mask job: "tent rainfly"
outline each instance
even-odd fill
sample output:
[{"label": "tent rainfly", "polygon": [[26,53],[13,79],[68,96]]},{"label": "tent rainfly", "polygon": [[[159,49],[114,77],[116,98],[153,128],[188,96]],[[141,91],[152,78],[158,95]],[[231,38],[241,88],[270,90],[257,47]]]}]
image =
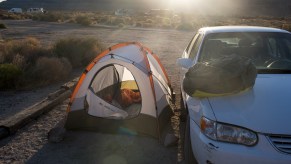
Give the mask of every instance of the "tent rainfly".
[{"label": "tent rainfly", "polygon": [[165,70],[157,56],[151,50],[139,43],[135,42],[129,42],[115,45],[107,49],[96,57],[87,67],[81,76],[72,94],[69,105],[67,110],[68,114],[65,129],[80,129],[107,132],[111,133],[129,132],[133,134],[149,135],[161,139],[161,135],[167,124],[169,123],[170,117],[173,113],[169,105],[172,98],[172,91],[169,80]]}]

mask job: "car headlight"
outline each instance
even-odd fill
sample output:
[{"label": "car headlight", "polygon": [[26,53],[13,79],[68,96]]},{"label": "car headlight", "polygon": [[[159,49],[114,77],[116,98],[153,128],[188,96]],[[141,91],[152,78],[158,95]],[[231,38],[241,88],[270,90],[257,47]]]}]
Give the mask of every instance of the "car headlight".
[{"label": "car headlight", "polygon": [[257,136],[254,132],[244,128],[239,127],[232,125],[220,123],[210,120],[204,117],[202,117],[200,123],[200,125],[202,133],[211,139],[219,141],[241,144],[249,146],[254,146],[257,142]]}]

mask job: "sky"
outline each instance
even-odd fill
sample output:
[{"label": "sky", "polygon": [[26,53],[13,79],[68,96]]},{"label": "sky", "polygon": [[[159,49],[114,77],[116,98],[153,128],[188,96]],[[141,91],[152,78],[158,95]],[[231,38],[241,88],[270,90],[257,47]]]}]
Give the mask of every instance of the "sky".
[{"label": "sky", "polygon": [[[124,8],[130,6],[125,4],[132,4],[131,6],[139,7],[142,6],[142,7],[154,9],[154,8],[171,9],[177,12],[187,12],[203,14],[229,14],[225,12],[234,13],[240,10],[244,5],[239,3],[246,1],[251,1],[249,0],[112,0],[107,3],[110,4],[115,4],[115,8]],[[100,2],[105,1],[107,0],[87,0],[84,2]],[[41,2],[43,1],[41,0],[35,1],[37,2]],[[75,3],[69,3],[68,5],[71,5]],[[6,1],[4,0],[0,0],[0,2]],[[42,0],[48,2],[50,1],[48,0]],[[119,3],[111,3],[115,1]]]},{"label": "sky", "polygon": [[243,7],[246,0],[158,0],[160,1],[154,0],[147,0],[147,2],[152,4],[156,4],[157,7],[164,8],[172,9],[177,11],[201,13],[205,14],[210,13],[214,14],[215,13],[234,12],[239,9]]}]

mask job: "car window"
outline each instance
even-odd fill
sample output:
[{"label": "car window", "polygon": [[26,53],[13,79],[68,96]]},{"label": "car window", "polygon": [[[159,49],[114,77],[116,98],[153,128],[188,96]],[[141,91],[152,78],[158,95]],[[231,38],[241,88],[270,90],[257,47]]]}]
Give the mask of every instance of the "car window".
[{"label": "car window", "polygon": [[291,45],[291,44],[290,40],[282,39],[272,38],[268,38],[268,49],[270,53],[270,55],[274,58],[280,59],[281,58],[286,58],[290,59]]},{"label": "car window", "polygon": [[190,47],[191,49],[193,45],[199,35],[200,34],[197,34],[195,35],[194,36],[191,40],[191,41],[188,45],[186,49],[186,52],[189,54]]},{"label": "car window", "polygon": [[235,54],[245,57],[250,58],[253,62],[256,65],[257,69],[272,70],[276,69],[291,70],[291,34],[287,33],[271,32],[230,32],[228,33],[217,33],[209,34],[203,39],[203,43],[201,48],[199,57],[198,61],[206,61],[218,59],[223,56]]},{"label": "car window", "polygon": [[193,58],[195,58],[197,54],[202,41],[202,37],[203,38],[201,34],[199,35],[198,36],[195,42],[193,47],[192,48],[190,53],[189,54],[189,58],[193,60],[195,59]]}]

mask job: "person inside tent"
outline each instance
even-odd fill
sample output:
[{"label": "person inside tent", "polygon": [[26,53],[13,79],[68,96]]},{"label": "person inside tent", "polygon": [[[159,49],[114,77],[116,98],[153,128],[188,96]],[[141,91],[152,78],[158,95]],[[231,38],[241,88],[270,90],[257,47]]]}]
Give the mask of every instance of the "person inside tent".
[{"label": "person inside tent", "polygon": [[129,106],[134,103],[141,103],[141,99],[140,92],[135,92],[130,89],[129,89],[123,88],[125,89],[120,89],[115,96],[111,94],[108,94],[103,97],[104,100],[110,103],[112,103],[113,99],[114,99],[118,102],[121,107],[125,108]]}]

